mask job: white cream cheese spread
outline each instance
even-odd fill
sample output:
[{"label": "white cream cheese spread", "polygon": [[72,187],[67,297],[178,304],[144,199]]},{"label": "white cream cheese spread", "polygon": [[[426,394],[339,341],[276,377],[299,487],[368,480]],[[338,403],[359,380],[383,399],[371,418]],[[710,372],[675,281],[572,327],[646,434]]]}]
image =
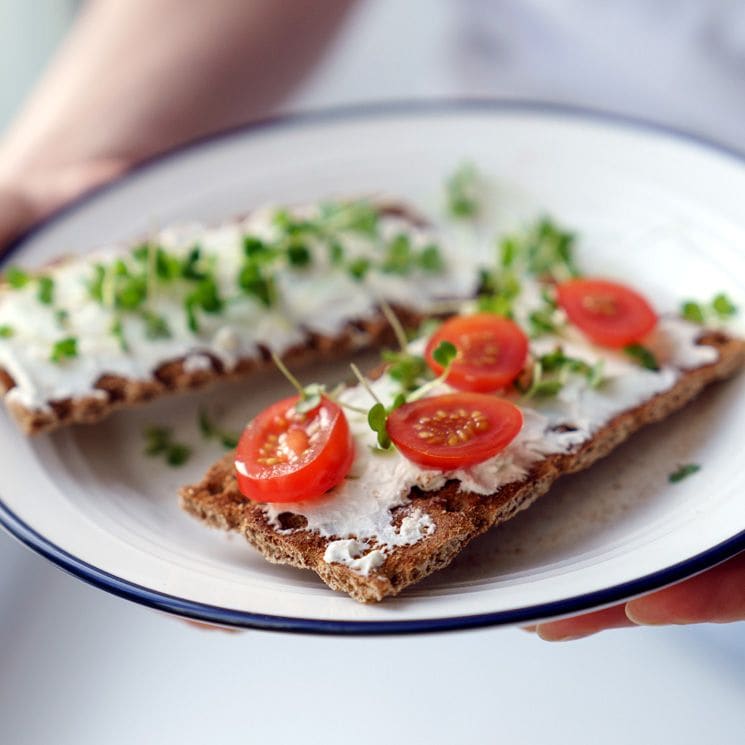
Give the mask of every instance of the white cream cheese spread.
[{"label": "white cream cheese spread", "polygon": [[[24,286],[3,286],[0,297],[0,365],[16,383],[6,396],[29,409],[45,409],[51,400],[106,394],[95,387],[101,375],[110,374],[146,381],[166,361],[184,358],[186,371],[210,369],[212,355],[229,371],[240,359],[259,357],[262,346],[279,354],[307,339],[309,332],[332,336],[340,333],[349,322],[372,317],[380,299],[424,312],[443,299],[468,297],[476,291],[477,271],[466,255],[449,253],[446,245],[435,244],[430,234],[399,215],[381,213],[372,229],[359,230],[331,222],[330,234],[303,233],[298,261],[275,260],[271,269],[274,297],[271,304],[262,301],[260,293],[244,292],[238,281],[246,264],[246,236],[272,244],[289,237],[288,228],[281,226],[276,216],[285,212],[276,208],[263,208],[243,219],[215,227],[192,224],[170,227],[150,236],[148,245],[161,247],[171,261],[184,267],[197,249],[200,271],[207,271],[221,302],[219,312],[207,312],[197,304],[188,314],[184,306],[196,283],[180,274],[166,282],[159,279],[155,252],[136,258],[132,247],[112,246],[50,266],[42,275],[54,286],[45,303],[40,300],[41,286],[37,277],[26,278]],[[106,287],[117,286],[117,261],[121,270],[147,282],[144,300],[135,308],[116,308],[116,295]],[[296,221],[317,219],[323,207],[311,206],[292,210],[291,216]],[[75,346],[53,360],[54,350],[62,339]],[[98,298],[90,291],[99,271]],[[399,253],[391,247],[403,235]],[[130,275],[123,274],[124,290]]]},{"label": "white cream cheese spread", "polygon": [[[701,328],[678,318],[665,317],[660,320],[652,342],[660,364],[659,371],[646,370],[620,352],[597,347],[584,340],[579,333],[568,330],[561,336],[545,336],[531,341],[531,354],[537,358],[561,345],[566,354],[593,364],[603,360],[604,382],[595,388],[584,376],[571,376],[556,396],[524,400],[514,393],[507,394],[523,411],[524,423],[519,435],[501,453],[478,465],[447,472],[423,468],[406,459],[394,449],[384,452],[375,449],[376,435],[370,428],[364,415],[347,410],[347,417],[356,442],[356,458],[347,479],[321,499],[302,503],[263,506],[266,517],[278,532],[283,532],[280,515],[287,512],[304,516],[308,524],[303,528],[331,539],[324,556],[326,562],[343,564],[365,577],[384,562],[386,555],[399,546],[417,543],[436,528],[421,504],[408,497],[414,486],[423,491],[439,490],[450,480],[458,481],[460,490],[486,495],[498,492],[501,486],[524,479],[534,464],[549,454],[572,452],[618,414],[642,404],[675,384],[682,371],[715,362],[719,355],[714,348],[695,344]],[[386,374],[370,384],[379,399],[389,404],[400,389],[398,383]],[[368,409],[374,401],[365,389],[358,385],[342,393],[341,401]],[[451,392],[451,387],[444,385],[431,391],[430,395]],[[422,352],[422,340],[413,343],[412,352]]]}]

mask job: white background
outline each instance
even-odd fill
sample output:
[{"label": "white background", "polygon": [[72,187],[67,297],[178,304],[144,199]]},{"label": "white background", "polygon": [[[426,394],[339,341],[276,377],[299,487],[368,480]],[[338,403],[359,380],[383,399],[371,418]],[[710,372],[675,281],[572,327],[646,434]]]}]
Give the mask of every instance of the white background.
[{"label": "white background", "polygon": [[[745,625],[613,631],[585,641],[550,646],[514,628],[417,637],[351,639],[280,635],[263,632],[227,633],[202,631],[102,593],[64,574],[0,535],[0,742],[9,744],[166,743],[370,743],[399,742],[630,743],[741,743],[745,720]],[[359,10],[332,53],[293,104],[305,106],[365,98],[448,93],[457,89],[442,62],[442,50],[454,19],[453,4],[434,0],[409,0],[402,14],[400,0],[378,0]],[[63,24],[62,3],[0,0],[0,35],[29,41],[5,47],[0,58],[0,124],[6,120]],[[426,30],[411,34],[412,18],[427,17]]]}]

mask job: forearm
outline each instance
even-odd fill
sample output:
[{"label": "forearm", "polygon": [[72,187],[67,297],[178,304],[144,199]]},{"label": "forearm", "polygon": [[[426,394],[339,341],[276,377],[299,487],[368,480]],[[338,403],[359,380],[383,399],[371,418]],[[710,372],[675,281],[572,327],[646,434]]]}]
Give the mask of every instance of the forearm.
[{"label": "forearm", "polygon": [[104,180],[123,168],[154,153],[206,133],[262,115],[271,110],[314,63],[340,23],[352,0],[293,1],[289,0],[149,0],[95,0],[88,5],[49,70],[0,145],[0,184],[20,184],[44,202],[54,205],[90,184],[80,182],[80,164],[94,164],[90,185]]}]

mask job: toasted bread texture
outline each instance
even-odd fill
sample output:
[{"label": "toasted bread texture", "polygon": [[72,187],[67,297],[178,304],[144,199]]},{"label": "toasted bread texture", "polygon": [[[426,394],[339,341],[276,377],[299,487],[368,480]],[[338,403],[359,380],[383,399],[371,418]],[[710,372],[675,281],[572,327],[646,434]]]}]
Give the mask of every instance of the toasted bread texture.
[{"label": "toasted bread texture", "polygon": [[714,347],[719,353],[717,362],[683,372],[671,388],[616,416],[592,436],[569,452],[549,455],[536,462],[524,479],[507,484],[493,494],[486,496],[460,490],[458,481],[448,482],[441,490],[429,492],[412,491],[408,504],[397,508],[395,517],[402,519],[418,507],[424,509],[434,523],[435,529],[416,544],[394,547],[380,566],[365,576],[344,565],[326,562],[323,555],[334,537],[326,538],[304,528],[304,516],[286,513],[279,516],[283,531],[279,533],[267,520],[262,507],[243,498],[238,489],[234,475],[234,454],[228,454],[210,468],[202,481],[181,489],[181,503],[185,510],[212,527],[242,533],[269,561],[312,570],[332,589],[348,593],[355,600],[366,603],[379,601],[393,595],[437,570],[446,567],[470,541],[490,528],[508,520],[544,494],[560,476],[585,469],[609,453],[643,426],[659,421],[681,408],[711,383],[731,376],[745,364],[745,342],[717,332],[703,332],[696,343]]}]

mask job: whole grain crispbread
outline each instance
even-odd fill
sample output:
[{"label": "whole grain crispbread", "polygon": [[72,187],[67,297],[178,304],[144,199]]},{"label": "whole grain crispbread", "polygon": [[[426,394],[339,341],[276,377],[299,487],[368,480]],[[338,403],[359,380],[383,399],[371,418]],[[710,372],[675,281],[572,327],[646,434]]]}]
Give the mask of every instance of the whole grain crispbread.
[{"label": "whole grain crispbread", "polygon": [[[189,352],[210,359],[209,368],[190,370],[185,357],[163,361],[147,379],[132,379],[103,372],[89,395],[48,400],[43,408],[30,408],[9,394],[16,386],[16,382],[8,371],[0,367],[0,394],[4,395],[6,407],[21,429],[28,435],[35,435],[75,423],[88,424],[98,422],[116,410],[136,406],[166,395],[198,389],[223,380],[239,379],[272,365],[269,349],[260,348],[261,356],[238,359],[236,366],[227,369],[218,358],[207,350],[197,347]],[[393,333],[383,314],[378,310],[366,318],[350,318],[346,326],[337,336],[329,337],[305,330],[303,342],[282,354],[284,362],[297,366],[304,363],[344,356],[354,351],[374,347],[394,341]],[[389,198],[377,198],[373,200],[380,215],[403,218],[413,229],[429,227],[426,219],[410,206]],[[395,306],[395,312],[406,327],[416,327],[424,317],[409,307]],[[67,259],[59,258],[47,266],[63,263]]]},{"label": "whole grain crispbread", "polygon": [[[94,394],[80,397],[51,400],[45,409],[31,409],[10,397],[5,398],[6,406],[20,427],[26,434],[35,435],[75,423],[89,424],[99,421],[118,409],[132,407],[166,395],[194,390],[225,380],[241,379],[254,372],[273,367],[269,351],[263,350],[260,357],[240,359],[234,367],[226,369],[218,358],[203,350],[193,350],[211,361],[209,369],[187,370],[186,358],[170,360],[157,367],[150,379],[131,379],[109,374],[102,375],[96,383]],[[380,311],[373,316],[365,319],[350,321],[338,336],[332,337],[309,333],[304,343],[289,349],[281,356],[285,362],[295,367],[321,360],[329,360],[347,355],[353,352],[393,342],[394,336],[389,323]],[[423,316],[406,308],[396,306],[395,313],[409,327],[415,327],[423,320]],[[4,370],[0,369],[0,393],[8,393],[16,383]]]},{"label": "whole grain crispbread", "polygon": [[717,332],[704,332],[696,343],[715,347],[719,354],[717,362],[681,373],[673,387],[614,417],[591,438],[567,453],[548,455],[534,465],[525,479],[505,485],[495,493],[487,496],[459,490],[459,482],[448,482],[441,490],[429,492],[412,491],[409,503],[396,509],[402,518],[420,506],[435,523],[435,530],[415,544],[392,548],[381,566],[364,576],[343,565],[324,562],[325,549],[335,537],[326,538],[304,529],[305,517],[288,513],[280,515],[283,531],[279,532],[268,523],[261,505],[246,500],[239,492],[234,474],[234,454],[227,454],[210,468],[201,482],[181,489],[181,504],[186,511],[213,527],[242,533],[269,561],[314,570],[331,589],[345,592],[359,602],[376,602],[393,595],[437,570],[446,567],[470,541],[490,528],[508,520],[545,493],[560,476],[585,469],[609,453],[643,426],[663,419],[697,396],[707,385],[732,375],[745,364],[745,342]]}]

